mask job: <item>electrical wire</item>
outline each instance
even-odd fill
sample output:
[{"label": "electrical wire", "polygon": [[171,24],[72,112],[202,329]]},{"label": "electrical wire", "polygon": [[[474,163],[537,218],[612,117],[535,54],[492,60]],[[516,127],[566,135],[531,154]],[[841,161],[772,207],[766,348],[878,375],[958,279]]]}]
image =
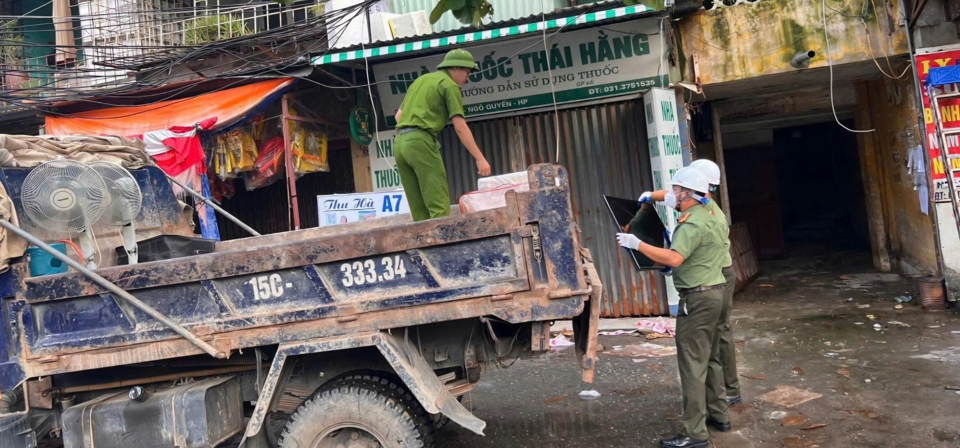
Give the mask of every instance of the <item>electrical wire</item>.
[{"label": "electrical wire", "polygon": [[555,80],[552,73],[552,62],[550,58],[550,54],[547,42],[545,8],[543,0],[540,0],[542,23],[542,40],[544,51],[544,58],[547,62],[548,73],[551,90],[554,117],[556,153],[554,162],[559,164],[560,160],[560,131],[559,114],[555,86]]},{"label": "electrical wire", "polygon": [[[899,76],[894,76],[895,70],[886,51],[884,51],[884,56],[891,74],[889,74],[881,68],[873,51],[872,44],[870,37],[870,31],[865,20],[862,20],[867,36],[868,43],[868,47],[872,59],[880,72],[888,78],[896,80],[903,80],[913,64],[908,65]],[[880,26],[880,20],[874,0],[869,0],[873,8],[874,14],[876,20],[875,23],[878,33],[878,41],[884,34]],[[879,44],[884,45],[883,40]]]},{"label": "electrical wire", "polygon": [[[156,73],[169,71],[182,62],[211,55],[229,53],[231,48],[241,48],[254,44],[270,44],[279,41],[286,45],[290,42],[302,41],[309,37],[315,37],[321,27],[342,33],[347,29],[345,25],[377,0],[368,0],[353,7],[331,12],[297,23],[286,25],[249,36],[221,41],[198,47],[168,47],[168,53],[178,57],[163,62],[151,69]],[[75,67],[69,75],[63,70],[29,70],[29,74],[46,74],[59,79],[26,88],[6,89],[0,93],[0,100],[26,106],[23,94],[30,94],[30,107],[49,106],[58,102],[72,100],[85,101],[94,89],[85,88],[72,89],[62,87],[65,81],[104,81],[107,77],[102,73],[111,69]],[[290,56],[280,57],[279,63],[276,59],[253,60],[234,53],[243,62],[238,68],[207,78],[220,79],[234,77],[238,71],[254,69],[264,70],[269,68],[273,73],[303,63],[303,58],[328,42],[331,32],[321,33],[328,38],[320,38]],[[101,96],[121,94],[163,84],[166,78],[153,83],[136,82],[105,89],[99,88],[94,91]],[[149,63],[150,58],[156,59],[158,55],[148,55],[139,59],[122,56],[114,59],[123,63],[112,65],[137,71],[134,63]],[[149,47],[125,45],[115,47],[124,50]],[[236,64],[236,61],[229,61],[220,65]],[[323,27],[331,23],[335,25]]]},{"label": "electrical wire", "polygon": [[842,128],[853,133],[867,133],[874,132],[876,129],[864,130],[856,130],[848,128],[840,122],[836,109],[834,90],[834,74],[829,37],[826,18],[826,0],[821,0],[822,4],[821,15],[826,47],[826,55],[830,79],[829,84],[831,107],[833,115],[837,124]]}]

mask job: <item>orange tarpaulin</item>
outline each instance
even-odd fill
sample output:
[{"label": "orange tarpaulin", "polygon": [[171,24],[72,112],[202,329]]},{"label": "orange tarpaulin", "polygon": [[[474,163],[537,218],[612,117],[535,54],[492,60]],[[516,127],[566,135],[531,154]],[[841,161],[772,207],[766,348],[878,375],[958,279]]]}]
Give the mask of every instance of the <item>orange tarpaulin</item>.
[{"label": "orange tarpaulin", "polygon": [[74,134],[128,136],[138,136],[148,132],[167,129],[177,126],[189,126],[210,118],[217,118],[217,127],[228,125],[241,118],[267,98],[290,85],[294,79],[287,78],[270,80],[223,90],[183,99],[166,101],[148,105],[125,107],[115,107],[62,116],[45,116],[46,133],[50,135],[67,135]]}]

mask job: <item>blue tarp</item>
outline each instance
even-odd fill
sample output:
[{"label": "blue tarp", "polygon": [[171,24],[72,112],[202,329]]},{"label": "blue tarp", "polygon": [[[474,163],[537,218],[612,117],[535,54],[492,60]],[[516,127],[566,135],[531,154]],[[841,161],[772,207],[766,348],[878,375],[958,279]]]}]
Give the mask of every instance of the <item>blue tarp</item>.
[{"label": "blue tarp", "polygon": [[960,65],[932,68],[929,72],[926,82],[927,86],[938,86],[956,83],[960,83]]}]

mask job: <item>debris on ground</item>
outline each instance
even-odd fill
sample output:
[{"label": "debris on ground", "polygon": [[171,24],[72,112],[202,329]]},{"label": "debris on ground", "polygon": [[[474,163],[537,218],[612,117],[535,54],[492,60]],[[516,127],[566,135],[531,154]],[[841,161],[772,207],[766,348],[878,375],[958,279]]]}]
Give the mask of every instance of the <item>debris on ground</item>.
[{"label": "debris on ground", "polygon": [[674,336],[670,334],[664,333],[651,333],[646,335],[646,339],[649,340],[660,339],[669,338],[673,338]]},{"label": "debris on ground", "polygon": [[548,397],[542,401],[546,404],[553,404],[561,402],[566,399],[567,395],[559,395],[561,396]]},{"label": "debris on ground", "polygon": [[819,423],[815,424],[804,427],[800,427],[799,429],[804,431],[809,430],[819,429],[828,426],[827,424]]},{"label": "debris on ground", "polygon": [[876,316],[871,314],[867,314],[866,317],[871,320],[876,320]]},{"label": "debris on ground", "polygon": [[787,417],[788,413],[784,411],[774,411],[769,414],[768,413],[768,418],[772,420],[781,420]]},{"label": "debris on ground", "polygon": [[755,380],[764,381],[768,379],[764,376],[750,375],[745,374],[741,374],[738,376],[745,378]]},{"label": "debris on ground", "polygon": [[647,359],[645,358],[636,358],[632,360],[634,361],[632,362],[637,363],[642,363],[647,361]]},{"label": "debris on ground", "polygon": [[865,309],[870,307],[870,305],[868,304],[858,304],[857,307],[859,309]]},{"label": "debris on ground", "polygon": [[786,408],[793,408],[799,405],[818,398],[822,397],[822,394],[815,393],[807,390],[803,390],[788,386],[780,386],[780,387],[759,397],[761,400]]},{"label": "debris on ground", "polygon": [[677,351],[676,346],[667,346],[649,343],[642,343],[642,344],[619,346],[614,346],[612,350],[606,353],[609,355],[637,358],[645,357],[650,358],[657,358],[676,355]]},{"label": "debris on ground", "polygon": [[600,398],[601,394],[598,392],[594,390],[587,390],[579,392],[579,397],[584,400],[594,400]]},{"label": "debris on ground", "polygon": [[874,324],[873,328],[877,331],[881,331],[882,328],[880,324]]},{"label": "debris on ground", "polygon": [[550,339],[550,346],[556,348],[573,346],[575,343],[569,340],[562,334]]},{"label": "debris on ground", "polygon": [[871,383],[872,381],[872,380],[868,378],[863,381],[866,383]]},{"label": "debris on ground", "polygon": [[960,387],[956,386],[945,386],[944,388],[945,390],[956,391],[960,391]]},{"label": "debris on ground", "polygon": [[911,325],[898,321],[890,321],[889,320],[888,325],[892,325],[900,327],[910,328],[912,326]]},{"label": "debris on ground", "polygon": [[908,303],[912,301],[913,300],[912,296],[899,296],[894,299],[899,303]]},{"label": "debris on ground", "polygon": [[898,309],[898,310],[903,308],[903,305],[899,304],[894,306],[894,309]]},{"label": "debris on ground", "polygon": [[635,330],[617,330],[615,331],[601,331],[597,334],[607,336],[634,335],[639,331]]},{"label": "debris on ground", "polygon": [[849,380],[850,378],[850,373],[848,369],[844,368],[839,368],[836,373],[839,375],[844,377]]},{"label": "debris on ground", "polygon": [[768,284],[760,284],[759,287],[762,288],[774,288],[775,286],[776,285]]},{"label": "debris on ground", "polygon": [[836,357],[840,354],[833,352],[829,352],[824,355],[827,357]]},{"label": "debris on ground", "polygon": [[637,322],[638,330],[642,333],[647,334],[651,333],[662,334],[667,334],[671,337],[675,335],[675,321],[668,320],[661,317],[654,319],[642,319]]},{"label": "debris on ground", "polygon": [[800,376],[802,376],[804,373],[803,369],[800,367],[794,367],[792,370],[792,372]]},{"label": "debris on ground", "polygon": [[799,426],[807,422],[808,418],[802,415],[795,415],[793,416],[789,416],[783,419],[781,423],[782,426]]}]

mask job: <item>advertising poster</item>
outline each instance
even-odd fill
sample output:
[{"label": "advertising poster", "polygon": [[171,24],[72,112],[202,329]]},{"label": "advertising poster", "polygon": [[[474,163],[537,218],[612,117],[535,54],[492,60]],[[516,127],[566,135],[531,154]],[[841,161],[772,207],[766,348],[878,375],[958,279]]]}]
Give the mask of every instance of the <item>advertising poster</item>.
[{"label": "advertising poster", "polygon": [[[957,65],[960,60],[960,46],[931,49],[917,49],[916,65],[921,86],[924,109],[923,114],[925,125],[925,136],[928,148],[933,188],[934,202],[949,202],[950,195],[948,189],[947,172],[941,159],[941,143],[937,131],[930,99],[925,82],[928,76],[930,69],[934,68]],[[960,127],[960,98],[950,98],[940,101],[942,124],[945,129]],[[960,138],[955,135],[947,137],[947,153],[951,155],[960,155]],[[950,93],[957,89],[957,85],[947,85],[934,89],[938,93]],[[960,159],[952,159],[953,170],[960,170]],[[959,179],[955,177],[954,182],[957,183]]]},{"label": "advertising poster", "polygon": [[320,227],[330,226],[410,213],[404,191],[393,191],[391,192],[380,192],[317,196]]}]

